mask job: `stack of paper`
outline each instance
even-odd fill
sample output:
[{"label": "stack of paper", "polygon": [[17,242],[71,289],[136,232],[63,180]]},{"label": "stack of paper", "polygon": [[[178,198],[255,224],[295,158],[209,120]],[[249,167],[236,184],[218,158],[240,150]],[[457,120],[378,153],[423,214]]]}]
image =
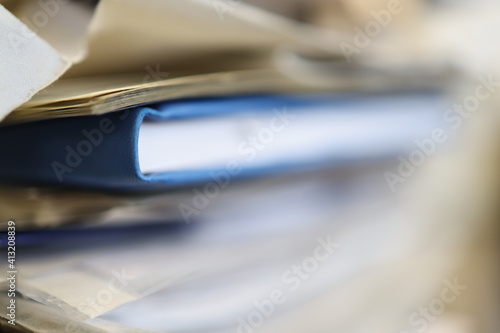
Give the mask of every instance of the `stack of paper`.
[{"label": "stack of paper", "polygon": [[482,52],[464,51],[446,35],[468,5],[383,2],[304,0],[277,1],[197,0],[0,0],[0,220],[1,232],[0,330],[8,332],[402,332],[497,332],[491,309],[497,309],[494,262],[497,238],[493,234],[497,193],[497,83],[494,65],[486,75],[480,60],[491,60],[496,49],[476,42]]}]

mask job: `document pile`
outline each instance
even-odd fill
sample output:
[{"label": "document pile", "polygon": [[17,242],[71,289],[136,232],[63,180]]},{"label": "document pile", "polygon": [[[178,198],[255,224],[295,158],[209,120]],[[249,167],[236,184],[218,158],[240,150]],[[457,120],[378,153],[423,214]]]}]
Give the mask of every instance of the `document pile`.
[{"label": "document pile", "polygon": [[[443,35],[435,35],[434,21],[447,19],[441,28],[452,28],[463,6],[373,1],[372,7],[362,1],[156,0],[0,0],[0,220],[1,234],[0,332],[411,332],[458,332],[495,331],[496,288],[494,219],[497,182],[497,85],[490,75],[474,79],[484,69],[472,66],[473,52],[447,59]],[[422,17],[426,9],[436,17]]]}]

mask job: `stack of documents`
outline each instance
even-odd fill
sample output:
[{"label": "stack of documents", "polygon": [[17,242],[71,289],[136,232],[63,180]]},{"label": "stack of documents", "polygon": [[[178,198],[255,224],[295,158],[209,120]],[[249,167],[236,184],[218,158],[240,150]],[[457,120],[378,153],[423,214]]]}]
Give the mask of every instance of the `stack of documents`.
[{"label": "stack of documents", "polygon": [[474,54],[448,58],[432,37],[434,28],[421,13],[426,10],[454,22],[455,16],[442,14],[444,4],[396,4],[317,0],[264,1],[210,0],[0,0],[0,225],[1,231],[0,332],[298,332],[472,332],[498,329],[492,315],[477,308],[499,309],[492,296],[498,274],[492,267],[497,238],[493,236],[497,177],[496,133],[498,97],[495,80],[480,73],[469,61]]}]

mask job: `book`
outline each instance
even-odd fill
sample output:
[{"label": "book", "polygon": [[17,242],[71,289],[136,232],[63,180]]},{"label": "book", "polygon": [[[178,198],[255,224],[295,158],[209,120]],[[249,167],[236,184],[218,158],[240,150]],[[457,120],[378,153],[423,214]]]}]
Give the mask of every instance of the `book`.
[{"label": "book", "polygon": [[71,117],[16,125],[0,128],[0,154],[8,163],[0,164],[0,178],[2,182],[129,191],[162,190],[209,182],[219,178],[239,179],[273,173],[281,173],[288,169],[305,168],[331,161],[342,164],[363,160],[391,157],[414,147],[413,139],[426,136],[439,121],[442,96],[435,93],[402,94],[316,95],[265,95],[192,99],[180,100],[90,117]]}]

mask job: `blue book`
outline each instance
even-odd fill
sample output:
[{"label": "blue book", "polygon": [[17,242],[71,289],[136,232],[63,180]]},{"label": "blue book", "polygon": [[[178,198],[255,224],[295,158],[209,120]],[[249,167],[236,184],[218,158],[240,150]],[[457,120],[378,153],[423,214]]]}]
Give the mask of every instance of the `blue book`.
[{"label": "blue book", "polygon": [[288,96],[254,96],[194,99],[173,101],[95,116],[60,118],[0,128],[0,181],[8,184],[42,185],[128,191],[163,190],[211,181],[225,183],[230,180],[282,172],[307,166],[343,164],[392,157],[412,148],[414,140],[428,136],[439,121],[442,97],[432,92],[391,94]]}]

